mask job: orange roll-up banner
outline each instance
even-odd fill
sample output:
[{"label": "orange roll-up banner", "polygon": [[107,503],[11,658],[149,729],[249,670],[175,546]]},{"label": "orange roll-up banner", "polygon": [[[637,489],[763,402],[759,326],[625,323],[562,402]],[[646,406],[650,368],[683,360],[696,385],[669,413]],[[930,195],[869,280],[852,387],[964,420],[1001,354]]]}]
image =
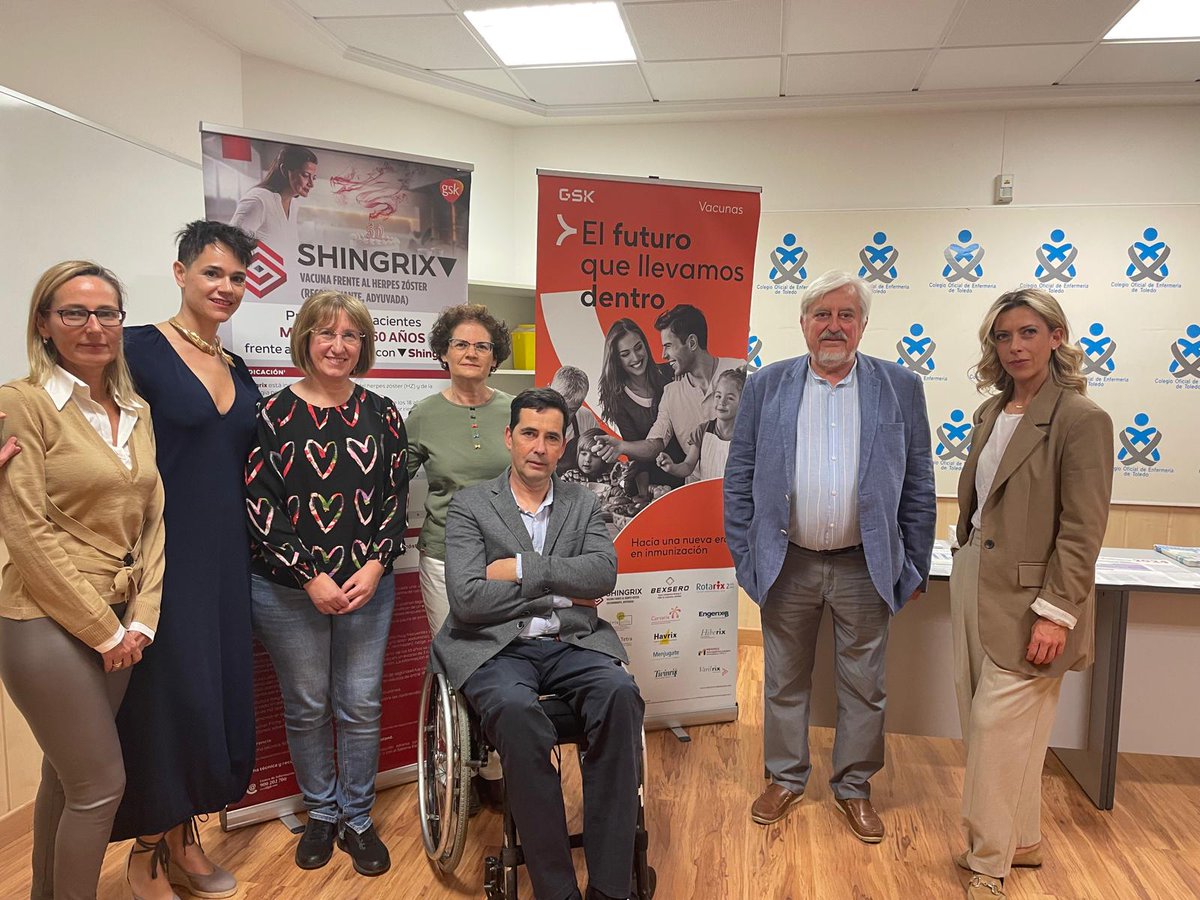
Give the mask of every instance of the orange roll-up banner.
[{"label": "orange roll-up banner", "polygon": [[559,477],[586,484],[601,500],[618,552],[618,585],[599,608],[624,643],[647,706],[647,727],[671,727],[736,718],[737,587],[723,532],[721,482],[728,441],[745,377],[754,257],[760,209],[761,188],[539,171],[536,339],[537,384],[559,388],[574,409]]}]

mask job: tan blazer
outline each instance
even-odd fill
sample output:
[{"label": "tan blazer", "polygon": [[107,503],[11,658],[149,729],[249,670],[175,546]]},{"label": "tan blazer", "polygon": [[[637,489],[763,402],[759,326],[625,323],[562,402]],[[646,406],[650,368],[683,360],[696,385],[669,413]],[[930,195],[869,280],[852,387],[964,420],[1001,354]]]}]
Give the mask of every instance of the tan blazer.
[{"label": "tan blazer", "polygon": [[[1114,436],[1110,416],[1092,401],[1049,380],[1031,402],[1004,453],[982,514],[980,535],[979,626],[984,650],[1000,668],[1031,675],[1059,677],[1069,669],[1084,669],[1093,661],[1095,565],[1106,529],[1113,476]],[[991,433],[1005,400],[998,396],[987,401],[975,412],[971,452],[959,478],[958,544],[966,544],[976,503],[975,478],[979,456]],[[1036,615],[1030,607],[1038,597],[1078,619],[1061,655],[1048,665],[1035,666],[1024,659]]]}]

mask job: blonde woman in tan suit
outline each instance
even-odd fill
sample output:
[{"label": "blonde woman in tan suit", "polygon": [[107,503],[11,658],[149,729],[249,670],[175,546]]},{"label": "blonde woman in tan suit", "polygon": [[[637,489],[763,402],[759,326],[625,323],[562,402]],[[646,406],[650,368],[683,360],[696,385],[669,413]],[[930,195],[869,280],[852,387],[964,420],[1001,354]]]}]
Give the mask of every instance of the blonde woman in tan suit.
[{"label": "blonde woman in tan suit", "polygon": [[126,782],[114,717],[134,666],[156,633],[163,569],[163,496],[148,409],[135,393],[122,354],[123,295],[115,275],[92,262],[60,262],[43,274],[33,293],[28,322],[29,377],[0,386],[0,402],[9,435],[18,439],[21,451],[0,470],[0,529],[10,554],[0,585],[0,677],[43,750],[42,778],[34,808],[32,900],[93,900],[112,822]]},{"label": "blonde woman in tan suit", "polygon": [[970,900],[1003,898],[1003,880],[1012,866],[1040,866],[1040,778],[1064,672],[1089,666],[1093,653],[1094,570],[1108,518],[1113,468],[1113,429],[1110,416],[1084,395],[1087,380],[1080,373],[1080,351],[1070,343],[1066,318],[1052,295],[1033,288],[1005,293],[989,309],[980,330],[981,358],[976,368],[979,391],[995,393],[975,412],[971,453],[958,481],[959,514],[951,586],[957,697],[967,754],[962,815],[969,847],[955,862],[972,873],[966,892]]}]

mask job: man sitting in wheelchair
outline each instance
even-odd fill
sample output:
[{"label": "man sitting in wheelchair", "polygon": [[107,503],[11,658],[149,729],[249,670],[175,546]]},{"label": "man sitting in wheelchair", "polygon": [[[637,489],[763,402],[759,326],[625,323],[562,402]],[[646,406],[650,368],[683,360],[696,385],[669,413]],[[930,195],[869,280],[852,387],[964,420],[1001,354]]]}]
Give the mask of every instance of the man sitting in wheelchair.
[{"label": "man sitting in wheelchair", "polygon": [[540,706],[538,696],[554,693],[571,705],[585,729],[588,748],[580,764],[585,796],[584,846],[589,876],[588,900],[630,897],[638,810],[644,704],[634,680],[622,664],[629,660],[613,628],[596,614],[596,605],[616,584],[616,555],[597,497],[584,486],[563,482],[553,475],[563,451],[567,408],[562,396],[552,389],[530,389],[514,398],[506,438],[512,465],[496,479],[458,490],[448,511],[446,530],[446,581],[451,613],[432,643],[430,668],[443,674],[473,708],[489,741],[498,750],[505,775],[507,796],[537,900],[579,900],[559,778],[551,759],[557,731]]}]

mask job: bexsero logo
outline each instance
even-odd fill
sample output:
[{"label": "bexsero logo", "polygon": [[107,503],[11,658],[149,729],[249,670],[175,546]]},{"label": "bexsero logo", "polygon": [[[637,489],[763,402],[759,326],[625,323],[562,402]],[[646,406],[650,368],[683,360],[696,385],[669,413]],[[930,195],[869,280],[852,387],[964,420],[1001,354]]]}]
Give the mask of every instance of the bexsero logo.
[{"label": "bexsero logo", "polygon": [[787,233],[782,238],[782,243],[771,252],[772,267],[769,273],[769,280],[777,286],[792,284],[801,285],[807,278],[806,263],[809,255],[804,247],[798,244],[795,233]]},{"label": "bexsero logo", "polygon": [[1049,234],[1049,241],[1041,244],[1035,252],[1038,264],[1034,272],[1035,278],[1042,284],[1053,282],[1069,283],[1076,277],[1077,271],[1074,263],[1078,255],[1078,248],[1065,239],[1065,232],[1061,229],[1056,228]]},{"label": "bexsero logo", "polygon": [[730,616],[730,610],[699,610],[697,613],[699,619],[710,619],[717,618],[728,619]]},{"label": "bexsero logo", "polygon": [[706,628],[701,629],[700,635],[701,639],[707,640],[727,636],[727,629],[723,628],[706,627]]},{"label": "bexsero logo", "polygon": [[1172,250],[1163,240],[1159,240],[1159,234],[1156,228],[1148,227],[1143,231],[1143,240],[1133,242],[1127,249],[1127,254],[1130,261],[1125,274],[1133,283],[1147,280],[1157,283],[1168,277],[1169,271],[1166,262]]},{"label": "bexsero logo", "polygon": [[973,284],[983,277],[982,261],[985,255],[985,248],[978,242],[974,240],[971,230],[964,229],[958,233],[958,241],[950,243],[943,252],[947,264],[942,271],[942,277],[952,284],[961,281]]},{"label": "bexsero logo", "polygon": [[858,276],[869,283],[891,284],[898,276],[896,264],[899,257],[899,251],[887,241],[887,235],[882,230],[873,234],[872,243],[866,245],[860,250],[859,257],[861,264]]},{"label": "bexsero logo", "polygon": [[914,323],[909,330],[909,334],[902,336],[895,346],[899,356],[895,362],[923,376],[931,374],[937,366],[932,356],[937,346],[931,336],[924,336],[924,327],[919,323]]},{"label": "bexsero logo", "polygon": [[678,671],[677,667],[670,669],[654,669],[654,677],[657,679],[673,679],[677,677]]},{"label": "bexsero logo", "polygon": [[1106,377],[1116,371],[1114,355],[1118,346],[1113,338],[1104,334],[1104,327],[1102,323],[1096,322],[1090,325],[1087,336],[1081,336],[1077,344],[1084,354],[1081,364],[1081,372],[1086,376],[1095,376]]},{"label": "bexsero logo", "polygon": [[1172,343],[1170,350],[1172,358],[1168,371],[1177,379],[1189,377],[1200,378],[1200,324],[1194,324],[1188,326],[1185,334]]},{"label": "bexsero logo", "polygon": [[1137,465],[1152,467],[1161,461],[1161,453],[1158,449],[1164,434],[1156,427],[1150,424],[1150,417],[1143,411],[1135,416],[1133,424],[1122,430],[1118,435],[1121,448],[1117,455],[1117,460],[1125,467]]},{"label": "bexsero logo", "polygon": [[944,422],[937,428],[937,435],[939,442],[935,449],[935,455],[942,461],[960,460],[965,462],[970,452],[972,423],[966,420],[964,411],[960,409],[955,409],[950,412],[949,421]]},{"label": "bexsero logo", "polygon": [[662,645],[668,645],[677,640],[678,636],[677,632],[670,630],[662,630],[664,631],[655,632],[652,639],[654,643]]}]

